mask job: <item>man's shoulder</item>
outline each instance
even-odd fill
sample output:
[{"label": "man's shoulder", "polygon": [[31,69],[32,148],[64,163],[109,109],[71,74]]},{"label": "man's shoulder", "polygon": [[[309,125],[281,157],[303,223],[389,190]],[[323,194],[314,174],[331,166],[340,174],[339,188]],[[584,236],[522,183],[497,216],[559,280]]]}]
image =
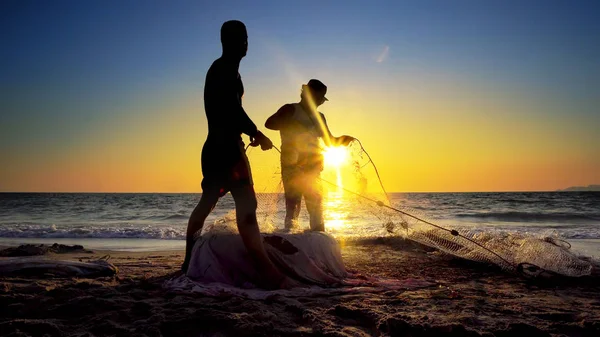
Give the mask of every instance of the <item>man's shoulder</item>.
[{"label": "man's shoulder", "polygon": [[219,77],[224,76],[228,75],[226,74],[236,75],[236,69],[224,60],[221,58],[219,58],[214,61],[213,62],[209,68],[208,72],[208,76],[215,75]]},{"label": "man's shoulder", "polygon": [[285,104],[279,108],[273,116],[277,116],[278,119],[283,118],[288,118],[294,114],[295,109],[293,104]]},{"label": "man's shoulder", "polygon": [[224,59],[222,57],[218,57],[220,58],[215,59],[212,63],[210,68],[213,69],[217,67],[221,67],[225,65]]},{"label": "man's shoulder", "polygon": [[287,103],[289,104],[285,104],[279,108],[279,112],[284,113],[290,113],[294,112],[295,108],[295,104],[293,103]]}]

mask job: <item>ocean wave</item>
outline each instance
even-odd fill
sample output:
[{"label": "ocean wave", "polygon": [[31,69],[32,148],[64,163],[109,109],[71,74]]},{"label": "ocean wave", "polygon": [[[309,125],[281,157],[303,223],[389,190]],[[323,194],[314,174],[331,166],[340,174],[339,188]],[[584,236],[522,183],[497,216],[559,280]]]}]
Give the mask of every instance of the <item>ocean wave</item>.
[{"label": "ocean wave", "polygon": [[184,220],[188,220],[190,216],[189,214],[173,214],[169,215],[152,215],[143,217],[137,216],[131,216],[123,220],[128,220],[132,221],[137,219],[148,220],[158,221],[173,220]]},{"label": "ocean wave", "polygon": [[518,199],[516,198],[504,198],[506,199],[501,199],[495,200],[499,203],[522,204],[539,204],[539,200]]},{"label": "ocean wave", "polygon": [[[0,229],[0,238],[67,238],[71,239],[84,238],[119,239],[151,239],[174,240],[184,240],[186,235],[186,226],[129,225],[120,224],[106,225],[81,225],[73,226],[29,224],[20,223],[16,224],[1,224]],[[515,232],[546,236],[556,236],[566,239],[600,239],[600,227],[595,225],[540,226],[486,225],[477,225],[455,224],[454,226],[439,224],[449,229],[467,230],[473,232]],[[365,232],[359,235],[368,241],[386,235],[379,230],[382,225],[373,223],[369,225],[365,223],[360,228],[368,228]],[[358,235],[349,227],[345,229],[332,230],[334,236],[350,239]]]},{"label": "ocean wave", "polygon": [[460,218],[466,218],[487,219],[511,222],[525,222],[532,221],[536,222],[547,221],[593,221],[600,222],[600,214],[563,213],[553,212],[555,213],[546,213],[520,212],[512,211],[510,212],[482,212],[460,213],[454,214],[455,217]]},{"label": "ocean wave", "polygon": [[9,238],[100,238],[107,239],[112,238],[116,239],[123,238],[160,239],[182,240],[185,239],[186,226],[178,227],[152,226],[68,226],[19,224],[17,225],[3,225],[0,229],[0,237]]},{"label": "ocean wave", "polygon": [[174,215],[170,215],[163,218],[163,220],[188,220],[190,216],[189,214],[184,215],[176,214]]}]

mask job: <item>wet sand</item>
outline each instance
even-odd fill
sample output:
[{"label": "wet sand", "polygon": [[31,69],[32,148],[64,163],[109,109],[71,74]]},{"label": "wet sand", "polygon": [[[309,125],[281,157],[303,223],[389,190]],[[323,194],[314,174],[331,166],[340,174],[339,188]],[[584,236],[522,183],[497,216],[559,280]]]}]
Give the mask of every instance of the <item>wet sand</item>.
[{"label": "wet sand", "polygon": [[119,268],[118,276],[93,279],[67,279],[8,277],[0,278],[0,336],[439,336],[600,336],[600,278],[594,277],[572,280],[530,280],[504,273],[497,268],[457,259],[409,242],[382,239],[360,244],[342,244],[342,252],[347,268],[364,274],[402,279],[413,278],[434,282],[434,286],[413,290],[353,294],[324,297],[276,297],[261,301],[230,297],[208,297],[197,294],[183,294],[163,289],[162,283],[177,272],[182,261],[182,251],[166,251],[139,253],[101,251],[47,255],[54,258],[88,261],[110,254],[110,261]]}]

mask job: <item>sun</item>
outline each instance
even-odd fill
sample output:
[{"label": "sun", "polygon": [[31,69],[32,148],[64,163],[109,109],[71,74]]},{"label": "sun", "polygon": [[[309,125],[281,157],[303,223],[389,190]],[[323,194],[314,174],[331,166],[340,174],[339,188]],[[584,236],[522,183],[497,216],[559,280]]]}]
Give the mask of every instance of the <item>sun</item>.
[{"label": "sun", "polygon": [[348,156],[347,149],[344,147],[326,147],[323,153],[324,158],[324,162],[326,166],[334,168],[339,168],[346,160]]}]

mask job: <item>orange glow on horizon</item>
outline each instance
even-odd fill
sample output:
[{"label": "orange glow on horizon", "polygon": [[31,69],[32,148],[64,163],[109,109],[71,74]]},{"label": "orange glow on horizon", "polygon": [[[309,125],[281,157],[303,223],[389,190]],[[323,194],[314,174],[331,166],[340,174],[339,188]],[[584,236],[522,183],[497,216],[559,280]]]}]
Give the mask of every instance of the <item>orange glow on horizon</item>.
[{"label": "orange glow on horizon", "polygon": [[[348,134],[360,139],[379,169],[384,186],[390,192],[540,191],[600,183],[600,140],[593,120],[576,120],[550,114],[552,102],[531,98],[514,98],[508,94],[488,98],[475,87],[456,81],[444,86],[444,81],[437,84],[445,90],[455,90],[455,95],[446,94],[434,99],[439,89],[419,92],[390,88],[372,92],[340,82],[327,81],[330,101],[323,109],[333,135]],[[201,192],[200,156],[207,129],[201,98],[192,93],[156,107],[143,103],[132,106],[127,118],[121,118],[108,125],[101,125],[93,130],[81,130],[81,138],[76,139],[67,147],[45,152],[8,152],[5,163],[0,169],[0,187],[1,191],[112,192]],[[265,102],[257,92],[245,96],[244,107],[258,127],[279,146],[279,134],[263,128],[265,119],[298,92],[294,83],[285,90],[292,94],[281,99]],[[264,152],[254,148],[249,154],[257,193],[272,185],[277,176],[279,156],[274,150]],[[356,190],[349,172],[342,168],[338,179],[345,187]],[[336,166],[338,155],[325,154],[326,164]],[[323,175],[331,181],[338,181],[337,175]]]}]

